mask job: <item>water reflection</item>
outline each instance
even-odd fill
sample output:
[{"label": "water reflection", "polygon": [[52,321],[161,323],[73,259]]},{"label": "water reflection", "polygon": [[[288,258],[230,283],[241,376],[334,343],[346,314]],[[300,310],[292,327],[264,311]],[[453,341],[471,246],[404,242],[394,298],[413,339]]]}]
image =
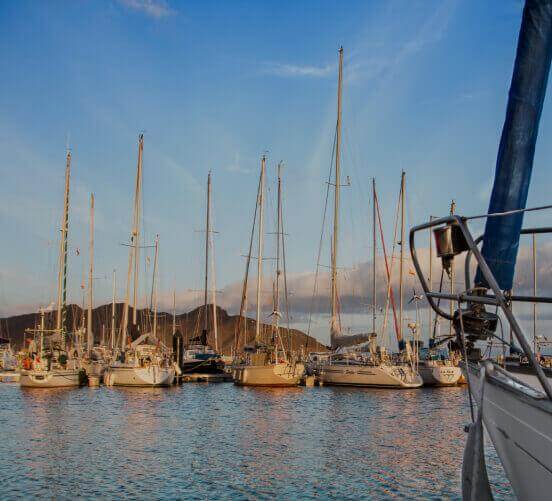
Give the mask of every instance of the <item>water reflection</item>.
[{"label": "water reflection", "polygon": [[[0,456],[0,476],[4,479],[3,494],[7,497],[43,495],[58,498],[92,497],[183,498],[232,498],[277,497],[304,498],[415,497],[460,497],[460,466],[465,436],[462,428],[469,418],[464,387],[397,391],[349,388],[252,389],[236,387],[230,384],[208,385],[189,385],[167,389],[102,388],[98,389],[24,390],[12,385],[0,385],[3,407],[0,413],[0,424],[7,433]],[[497,499],[511,494],[494,451],[490,448],[488,464]]]}]

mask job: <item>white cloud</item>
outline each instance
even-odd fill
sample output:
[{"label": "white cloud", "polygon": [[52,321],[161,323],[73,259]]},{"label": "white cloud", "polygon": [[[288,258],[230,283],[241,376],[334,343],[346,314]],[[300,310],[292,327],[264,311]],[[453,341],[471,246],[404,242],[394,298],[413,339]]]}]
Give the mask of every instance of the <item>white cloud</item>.
[{"label": "white cloud", "polygon": [[332,74],[335,69],[334,65],[315,66],[311,65],[297,65],[271,62],[271,63],[263,63],[263,71],[266,73],[282,77],[303,77],[322,78]]},{"label": "white cloud", "polygon": [[164,0],[117,0],[127,8],[146,15],[147,16],[158,19],[170,16],[175,13]]}]

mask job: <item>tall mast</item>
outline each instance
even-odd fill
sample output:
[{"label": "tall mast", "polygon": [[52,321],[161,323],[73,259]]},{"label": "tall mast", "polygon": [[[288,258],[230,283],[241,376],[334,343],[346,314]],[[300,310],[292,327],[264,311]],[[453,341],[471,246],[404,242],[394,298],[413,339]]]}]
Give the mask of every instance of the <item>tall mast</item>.
[{"label": "tall mast", "polygon": [[[452,264],[450,272],[450,294],[454,295],[454,267]],[[454,305],[453,301],[449,301],[449,313],[452,318],[454,314]],[[455,211],[456,203],[452,199],[450,207],[450,215],[454,215]],[[453,336],[453,325],[452,320],[449,324],[449,336]]]},{"label": "tall mast", "polygon": [[[214,232],[211,228],[212,224],[212,217],[209,217],[208,234],[208,245],[211,249],[211,257],[210,261],[211,273],[211,287],[212,295],[211,293],[212,311],[212,322],[215,345],[215,350],[217,353],[219,348],[218,343],[218,333],[216,295],[217,293],[216,287],[215,258],[214,236]],[[210,215],[212,208],[211,195],[211,173],[209,173],[208,184],[208,211]]]},{"label": "tall mast", "polygon": [[93,279],[94,257],[94,206],[95,202],[93,193],[91,193],[90,200],[90,229],[89,252],[89,265],[88,288],[88,304],[87,327],[87,341],[88,353],[91,354],[94,343],[94,336],[92,330],[93,293]]},{"label": "tall mast", "polygon": [[211,193],[211,173],[209,171],[207,181],[207,195],[206,218],[205,243],[205,265],[204,288],[204,331],[206,336],[208,330],[208,288],[209,266],[209,257],[210,235],[210,215]]},{"label": "tall mast", "polygon": [[69,210],[69,196],[70,182],[71,160],[71,153],[68,149],[66,156],[65,182],[64,197],[64,203],[61,230],[58,281],[58,298],[56,322],[56,330],[61,333],[61,348],[65,349],[66,311],[67,285],[67,262],[68,240]]},{"label": "tall mast", "polygon": [[[536,298],[537,292],[537,267],[536,269],[537,261],[537,253],[536,240],[536,236],[533,232],[532,239],[532,246],[533,260],[532,264],[533,270],[533,294]],[[534,353],[537,353],[537,303],[533,301],[533,349]]]},{"label": "tall mast", "polygon": [[139,143],[137,174],[135,193],[134,223],[133,234],[135,238],[134,247],[134,256],[133,305],[133,325],[137,325],[137,295],[138,291],[139,269],[140,229],[140,222],[142,178],[143,146],[143,134],[140,134]]},{"label": "tall mast", "polygon": [[[429,232],[429,275],[428,279],[429,285],[429,289],[432,290],[432,273],[433,269],[432,264],[433,257],[432,236],[432,231],[430,227]],[[431,338],[435,339],[435,329],[433,328],[432,315],[432,309],[430,306],[428,309],[428,327],[430,334]],[[433,217],[430,215],[430,222],[432,221]]]},{"label": "tall mast", "polygon": [[155,242],[154,265],[153,270],[152,289],[153,301],[152,299],[153,307],[153,336],[157,339],[157,316],[158,306],[157,283],[158,262],[159,242],[159,235],[156,235]]},{"label": "tall mast", "polygon": [[116,330],[115,324],[116,326],[116,271],[117,270],[113,269],[113,281],[112,300],[111,323],[111,341],[110,345],[113,350],[115,344],[116,334],[115,330]]},{"label": "tall mast", "polygon": [[405,236],[405,172],[402,170],[401,177],[401,190],[400,188],[401,196],[401,235],[400,258],[400,270],[399,293],[400,312],[399,317],[399,331],[400,339],[403,339],[403,292],[404,270],[404,258]]},{"label": "tall mast", "polygon": [[138,161],[135,189],[133,216],[133,224],[131,236],[131,241],[129,247],[129,255],[127,275],[127,281],[123,317],[123,325],[121,335],[121,349],[124,350],[126,338],[128,334],[128,313],[130,301],[130,287],[133,267],[134,269],[133,315],[133,324],[136,325],[136,304],[138,272],[138,257],[139,235],[139,216],[142,169],[143,134],[139,134]]},{"label": "tall mast", "polygon": [[[277,180],[277,217],[276,240],[276,274],[274,288],[274,298],[273,303],[274,313],[273,311],[274,319],[274,325],[276,337],[276,358],[277,360],[279,334],[279,320],[280,316],[279,305],[280,287],[279,289],[281,269],[280,268],[280,251],[281,227],[281,161],[278,165]],[[284,354],[285,357],[285,350],[283,350]]]},{"label": "tall mast", "polygon": [[258,344],[260,340],[261,314],[262,277],[263,263],[263,235],[264,197],[265,167],[266,158],[263,154],[261,162],[261,170],[260,187],[258,200],[259,212],[258,243],[257,289],[257,301],[256,324],[256,329],[255,340]]},{"label": "tall mast", "polygon": [[373,231],[372,240],[373,250],[372,261],[373,259],[372,268],[372,275],[373,273],[372,282],[372,307],[373,311],[372,322],[372,332],[376,333],[376,277],[376,185],[375,178],[373,178],[372,186],[373,190],[373,220],[372,227]]},{"label": "tall mast", "polygon": [[336,144],[335,157],[334,203],[333,237],[331,255],[331,336],[339,335],[341,330],[338,315],[338,298],[337,279],[338,245],[339,213],[340,177],[340,157],[341,135],[342,80],[343,72],[343,48],[340,46],[339,53],[338,89],[337,104]]}]

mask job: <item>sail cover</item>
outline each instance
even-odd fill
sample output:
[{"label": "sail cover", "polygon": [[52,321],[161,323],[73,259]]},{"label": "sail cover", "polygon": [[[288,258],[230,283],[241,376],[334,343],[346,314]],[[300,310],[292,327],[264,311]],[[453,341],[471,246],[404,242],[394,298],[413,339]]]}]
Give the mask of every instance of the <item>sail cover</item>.
[{"label": "sail cover", "polygon": [[[532,169],[539,124],[549,73],[552,51],[552,0],[527,0],[524,9],[506,114],[497,159],[495,177],[488,213],[498,213],[525,208],[526,204]],[[482,252],[485,259],[502,290],[511,290],[519,244],[520,232],[523,220],[523,212],[509,216],[488,218],[486,224]],[[489,288],[488,284],[478,268],[475,281],[478,285]]]}]

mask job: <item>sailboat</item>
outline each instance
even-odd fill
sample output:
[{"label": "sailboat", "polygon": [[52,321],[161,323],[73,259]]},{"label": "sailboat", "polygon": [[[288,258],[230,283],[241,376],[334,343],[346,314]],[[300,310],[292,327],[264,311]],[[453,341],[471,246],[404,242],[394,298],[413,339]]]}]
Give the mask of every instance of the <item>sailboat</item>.
[{"label": "sailboat", "polygon": [[81,364],[88,377],[95,377],[99,381],[102,377],[108,362],[105,358],[109,358],[109,353],[107,353],[104,346],[95,346],[95,340],[93,330],[93,300],[94,246],[94,220],[95,200],[93,192],[90,197],[89,238],[89,263],[88,286],[88,304],[86,316],[87,325],[85,330],[86,334],[86,350],[81,359]]},{"label": "sailboat", "polygon": [[[152,287],[153,307],[154,307],[152,332],[141,333],[137,320],[137,305],[140,238],[140,224],[142,173],[143,145],[144,141],[143,134],[140,134],[138,148],[138,162],[135,188],[133,222],[129,252],[126,292],[123,313],[123,323],[120,334],[120,350],[117,359],[111,362],[104,372],[104,383],[108,386],[136,386],[147,387],[168,386],[173,383],[175,375],[175,369],[169,355],[168,350],[157,337],[157,272],[159,237],[155,239],[155,251]],[[133,284],[133,311],[132,325],[129,329],[129,310],[131,277]],[[137,339],[131,341],[131,332],[138,334]]]},{"label": "sailboat", "polygon": [[18,369],[18,360],[15,355],[9,338],[0,337],[0,382],[8,382],[12,383],[19,382],[20,376]]},{"label": "sailboat", "polygon": [[[433,317],[433,312],[431,308],[428,308],[428,325],[431,330],[429,338],[429,348],[421,348],[419,352],[418,371],[423,380],[424,386],[453,386],[459,383],[462,376],[462,371],[458,363],[458,355],[456,350],[452,350],[452,345],[448,342],[452,340],[452,336],[437,337],[437,327],[438,319]],[[433,274],[433,250],[430,231],[429,252],[429,273],[428,278],[429,284],[432,284]],[[416,310],[418,318],[418,309],[417,302],[424,297],[414,294],[413,300],[416,301]],[[451,293],[455,292],[451,275]],[[451,216],[454,212],[454,200],[451,205]],[[444,346],[447,342],[449,346],[448,351]]]},{"label": "sailboat", "polygon": [[44,308],[40,310],[40,323],[36,328],[25,330],[26,334],[32,334],[33,338],[26,356],[23,361],[23,368],[20,375],[20,386],[38,388],[71,387],[79,386],[84,381],[79,358],[68,349],[67,342],[66,315],[67,281],[68,232],[69,224],[69,203],[71,160],[71,153],[68,149],[66,157],[64,201],[61,229],[59,260],[56,324],[54,329],[46,329]]},{"label": "sailboat", "polygon": [[[339,313],[338,279],[337,268],[338,263],[339,207],[340,183],[341,110],[343,71],[343,48],[339,48],[338,98],[334,178],[334,201],[331,264],[331,318],[330,331],[332,353],[316,367],[321,385],[361,386],[407,388],[418,387],[422,385],[421,379],[411,364],[396,364],[384,349],[378,348],[376,344],[377,335],[375,322],[376,308],[375,301],[376,297],[375,268],[376,259],[375,230],[375,205],[376,199],[375,180],[373,184],[374,209],[373,214],[373,302],[373,333],[350,336],[342,335],[341,323]],[[369,342],[369,351],[359,345]],[[349,349],[357,344],[357,349]]]},{"label": "sailboat", "polygon": [[[494,182],[488,213],[481,216],[465,217],[450,215],[412,228],[410,232],[410,250],[417,274],[429,304],[439,316],[453,322],[457,342],[463,353],[463,363],[468,382],[472,422],[469,426],[462,471],[463,499],[492,499],[485,461],[484,444],[486,436],[490,437],[517,499],[542,499],[552,492],[552,387],[512,308],[517,303],[552,302],[551,297],[523,296],[513,293],[514,276],[521,235],[550,233],[550,228],[522,228],[526,207],[540,118],[546,91],[552,56],[552,0],[527,0],[524,7],[505,120],[498,152]],[[464,258],[465,290],[452,294],[433,291],[425,279],[416,251],[416,232],[433,229],[437,253],[446,272],[450,273],[455,259]],[[500,337],[499,323],[512,330],[512,342],[503,341],[512,351],[521,350],[532,367],[532,374],[525,377],[510,372],[482,352],[482,345]],[[468,226],[469,220],[486,218],[485,230],[482,237],[474,238]],[[456,306],[452,316],[437,303],[439,299],[454,301]],[[475,277],[471,276],[470,262],[473,257],[478,267]]]},{"label": "sailboat", "polygon": [[208,345],[209,321],[209,266],[214,272],[214,255],[210,261],[210,249],[214,249],[213,242],[213,232],[211,228],[211,193],[212,189],[211,174],[209,171],[207,181],[207,199],[206,203],[205,252],[204,285],[203,324],[203,329],[200,336],[193,339],[184,349],[180,367],[183,376],[198,375],[223,375],[225,371],[225,365],[218,351],[218,333],[216,303],[216,291],[213,284],[212,289],[212,322],[215,345],[215,349]]},{"label": "sailboat", "polygon": [[[256,215],[258,210],[258,234],[256,318],[256,328],[254,344],[244,348],[245,361],[234,366],[233,375],[235,384],[242,386],[257,386],[286,387],[299,385],[305,372],[304,364],[296,359],[286,348],[281,335],[280,322],[282,315],[280,311],[280,300],[281,288],[280,283],[282,272],[280,265],[284,256],[283,251],[284,239],[282,215],[281,163],[278,168],[278,186],[276,243],[276,273],[274,284],[273,311],[271,315],[273,320],[271,340],[263,339],[261,313],[262,309],[263,247],[264,201],[266,158],[263,154],[261,161],[261,168],[257,198]],[[244,286],[244,291],[248,290],[246,280]],[[253,230],[255,226],[254,219]]]}]

